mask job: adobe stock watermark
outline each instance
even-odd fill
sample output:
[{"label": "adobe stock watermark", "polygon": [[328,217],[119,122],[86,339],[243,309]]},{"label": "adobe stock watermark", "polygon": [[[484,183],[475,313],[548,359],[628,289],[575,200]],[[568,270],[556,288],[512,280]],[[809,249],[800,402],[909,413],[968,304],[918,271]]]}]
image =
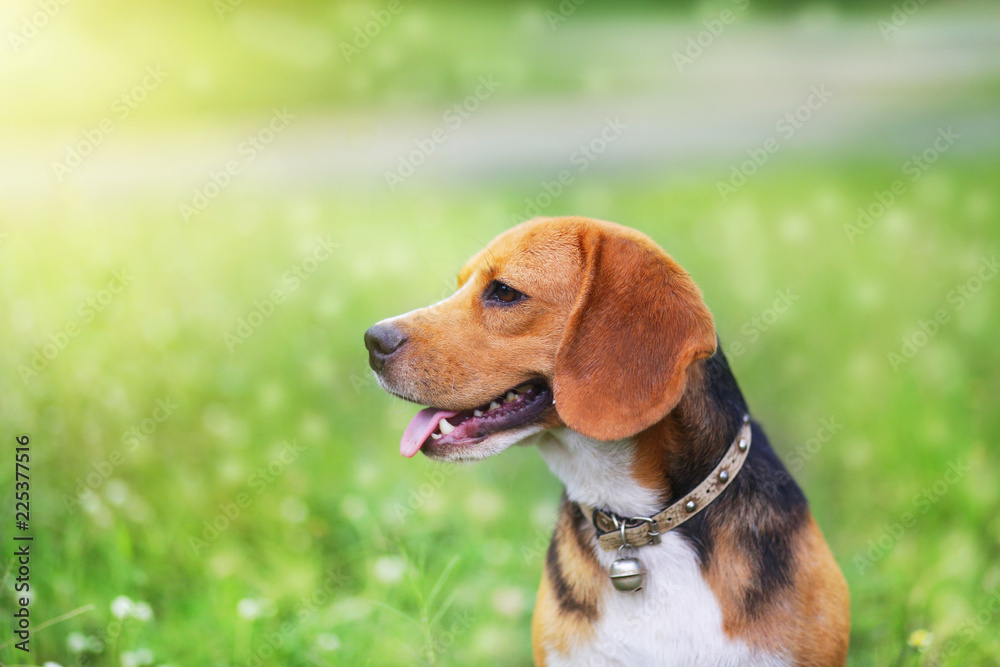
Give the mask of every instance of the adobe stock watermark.
[{"label": "adobe stock watermark", "polygon": [[559,519],[565,508],[561,505],[550,510],[547,508],[542,508],[532,516],[532,520],[535,525],[532,541],[525,540],[521,542],[520,551],[525,565],[534,565],[538,560],[546,555],[555,533],[559,528]]},{"label": "adobe stock watermark", "polygon": [[686,46],[683,51],[675,51],[672,56],[679,73],[683,73],[685,68],[693,63],[704,54],[736,19],[740,13],[745,11],[749,5],[749,0],[732,0],[735,10],[726,8],[720,11],[718,17],[702,20],[703,29],[694,35],[688,37]]},{"label": "adobe stock watermark", "polygon": [[62,8],[68,4],[70,0],[37,0],[38,10],[22,18],[17,31],[12,30],[8,32],[8,40],[13,51],[17,53],[33,39],[61,12]]},{"label": "adobe stock watermark", "polygon": [[968,461],[959,459],[954,461],[950,461],[944,474],[932,484],[924,487],[911,498],[912,511],[905,511],[895,522],[882,524],[880,534],[867,542],[867,551],[854,555],[853,562],[860,576],[879,560],[892,551],[905,531],[917,525],[919,517],[929,512],[933,505],[940,501],[954,485],[958,483],[972,467]]},{"label": "adobe stock watermark", "polygon": [[592,140],[577,147],[570,156],[569,161],[576,169],[563,169],[550,181],[542,180],[541,190],[533,196],[525,198],[525,207],[522,213],[511,214],[511,222],[515,224],[539,215],[542,211],[548,207],[575,182],[578,176],[584,172],[618,140],[629,126],[618,117],[606,120],[604,126]]},{"label": "adobe stock watermark", "polygon": [[199,536],[189,536],[189,544],[196,556],[201,556],[217,538],[239,519],[244,511],[251,506],[256,498],[262,495],[271,484],[283,475],[287,468],[295,462],[306,448],[295,440],[283,442],[279,451],[267,464],[256,469],[247,479],[245,483],[247,490],[240,491],[230,501],[218,504],[219,511],[213,518],[202,521],[202,530]]},{"label": "adobe stock watermark", "polygon": [[126,121],[129,117],[170,74],[163,71],[160,65],[147,67],[141,80],[126,92],[114,99],[110,107],[110,115],[104,117],[93,126],[82,130],[82,139],[65,147],[62,159],[53,161],[51,167],[57,182],[61,184],[66,176],[82,165],[84,160],[94,152],[96,148],[102,144],[106,137],[114,132],[120,123]]},{"label": "adobe stock watermark", "polygon": [[229,15],[236,11],[242,4],[244,0],[213,0],[213,7],[219,20],[222,21]]},{"label": "adobe stock watermark", "polygon": [[540,558],[544,557],[548,550],[553,538],[554,532],[557,528],[536,528],[533,541],[529,543],[522,543],[520,549],[523,560],[526,565],[534,565]]},{"label": "adobe stock watermark", "polygon": [[458,464],[447,462],[435,462],[426,481],[415,487],[411,487],[405,504],[398,502],[393,506],[393,513],[396,520],[401,523],[423,508],[426,504],[444,485],[449,477],[453,475],[458,468]]},{"label": "adobe stock watermark", "polygon": [[120,438],[121,447],[114,449],[103,458],[91,463],[92,470],[76,478],[76,486],[73,495],[63,494],[62,498],[65,511],[71,511],[80,507],[89,496],[100,488],[140,445],[146,443],[162,424],[169,420],[178,408],[178,404],[168,397],[156,400],[154,407],[148,416],[122,434]]},{"label": "adobe stock watermark", "polygon": [[731,341],[728,347],[727,354],[732,357],[738,357],[746,353],[748,346],[756,343],[765,332],[769,330],[794,303],[799,300],[800,296],[793,293],[791,289],[785,289],[776,291],[776,297],[770,306],[743,324],[740,328],[740,338]]},{"label": "adobe stock watermark", "polygon": [[[643,637],[645,641],[653,642],[665,635],[670,635],[670,630],[664,629],[663,618],[675,618],[679,610],[684,608],[686,595],[682,583],[674,580],[657,581],[653,590],[652,578],[657,575],[650,572],[647,576],[647,583],[643,589],[631,593],[615,594],[616,629],[621,627],[619,637]],[[653,663],[637,660],[622,660],[622,654],[613,650],[606,653],[594,653],[568,663],[574,667],[621,667],[626,664],[632,667],[647,667]],[[682,664],[686,667],[702,667],[718,663],[698,662],[672,663],[665,664]],[[744,667],[752,662],[726,663]],[[639,559],[643,556],[645,547],[639,547]],[[662,643],[670,643],[669,638]]]},{"label": "adobe stock watermark", "polygon": [[78,318],[70,320],[59,329],[47,335],[47,342],[33,349],[28,364],[19,364],[17,368],[20,378],[26,386],[48,367],[51,362],[80,334],[86,324],[92,323],[98,315],[106,310],[115,299],[135,278],[125,267],[114,272],[105,287],[88,297],[78,305],[76,311]]},{"label": "adobe stock watermark", "polygon": [[[377,378],[372,370],[370,369],[360,375],[353,371],[348,378],[354,390],[356,396],[360,396],[363,388],[378,384]],[[445,300],[455,292],[454,276],[441,280],[441,288],[437,297],[434,302]],[[364,365],[367,366],[367,361]]]},{"label": "adobe stock watermark", "polygon": [[926,667],[940,667],[946,664],[954,664],[950,661],[964,645],[975,639],[977,635],[990,624],[1000,611],[1000,587],[994,587],[991,595],[975,614],[966,618],[961,622],[947,642],[942,645],[942,649],[926,662]]},{"label": "adobe stock watermark", "polygon": [[[686,597],[683,583],[661,572],[649,576],[664,577],[662,581],[656,582],[655,588],[650,580],[647,589],[627,594],[628,600],[627,606],[620,607],[615,611],[621,615],[621,620],[637,633],[647,632],[651,624],[657,624],[673,610],[684,604],[678,601]],[[617,667],[623,664],[616,659],[598,655],[586,663],[587,667]],[[642,560],[644,547],[639,547],[637,556]]]},{"label": "adobe stock watermark", "polygon": [[308,596],[301,599],[298,607],[293,615],[295,621],[284,621],[275,632],[266,633],[251,652],[247,660],[243,663],[244,667],[262,667],[273,664],[273,659],[279,649],[284,646],[300,627],[311,619],[317,612],[326,609],[337,593],[351,583],[350,577],[345,574],[343,567],[338,567],[325,570],[325,575],[319,586]]},{"label": "adobe stock watermark", "polygon": [[352,58],[358,55],[372,44],[390,24],[396,16],[403,12],[403,4],[401,0],[390,0],[383,8],[370,10],[371,19],[360,25],[354,27],[352,41],[342,41],[338,44],[347,64],[351,62]]},{"label": "adobe stock watermark", "polygon": [[419,666],[433,665],[437,663],[437,658],[445,654],[451,649],[458,638],[474,626],[475,617],[467,610],[452,612],[446,625],[442,622],[442,630],[432,638],[428,637],[426,646],[420,651],[410,647],[410,651],[414,657],[414,667]]},{"label": "adobe stock watermark", "polygon": [[367,387],[373,385],[377,385],[377,380],[373,372],[369,372],[364,375],[359,375],[356,373],[352,373],[349,378],[350,383],[354,389],[356,396],[359,396],[363,387]]},{"label": "adobe stock watermark", "polygon": [[111,620],[102,628],[90,633],[74,632],[70,633],[66,640],[67,647],[71,653],[76,654],[76,662],[71,663],[77,667],[88,667],[92,665],[105,664],[101,658],[107,648],[116,644],[125,633],[133,630],[134,626],[149,622],[153,617],[153,610],[147,602],[136,602],[125,596],[120,596],[111,602]]},{"label": "adobe stock watermark", "polygon": [[782,147],[782,141],[789,141],[835,94],[823,84],[809,88],[809,94],[803,103],[777,120],[774,127],[777,136],[768,137],[760,146],[745,150],[749,158],[738,165],[732,165],[729,178],[725,181],[720,180],[716,182],[716,188],[723,202],[745,185]]},{"label": "adobe stock watermark", "polygon": [[892,5],[892,12],[888,20],[882,18],[877,22],[877,26],[881,34],[885,40],[889,39],[890,35],[901,29],[909,20],[928,0],[904,0],[902,3]]},{"label": "adobe stock watermark", "polygon": [[800,444],[789,454],[785,458],[787,466],[792,473],[799,473],[811,459],[843,429],[843,425],[836,421],[835,416],[820,418],[820,425],[813,437]]},{"label": "adobe stock watermark", "polygon": [[237,147],[235,157],[229,160],[219,169],[210,171],[208,180],[202,185],[194,189],[190,200],[179,205],[179,213],[186,224],[202,214],[215,199],[230,186],[236,176],[240,175],[277,137],[287,129],[296,116],[283,107],[282,109],[275,108],[266,124],[253,134],[246,137]]},{"label": "adobe stock watermark", "polygon": [[313,247],[307,255],[282,274],[283,287],[274,289],[267,296],[253,300],[253,307],[246,316],[238,317],[232,330],[223,333],[223,339],[230,353],[248,340],[258,328],[273,315],[281,304],[318,270],[321,265],[332,257],[333,251],[340,246],[332,241],[332,236],[318,237],[313,241]]},{"label": "adobe stock watermark", "polygon": [[918,321],[916,329],[910,335],[901,337],[900,349],[887,352],[887,359],[892,371],[897,371],[915,357],[937,334],[942,326],[951,321],[952,313],[961,311],[984,287],[986,283],[993,279],[1000,269],[997,256],[981,258],[978,269],[974,274],[951,289],[946,296],[945,305],[935,310],[931,317],[926,320],[922,319]]},{"label": "adobe stock watermark", "polygon": [[920,153],[912,155],[902,166],[902,172],[906,179],[899,178],[892,181],[887,189],[872,192],[873,198],[869,203],[858,208],[855,223],[844,223],[843,228],[849,242],[854,243],[857,238],[869,230],[909,189],[910,185],[920,180],[926,173],[961,137],[949,127],[937,129],[935,138],[930,146]]},{"label": "adobe stock watermark", "polygon": [[796,484],[792,473],[797,473],[804,469],[810,460],[814,458],[825,445],[832,441],[837,434],[843,429],[843,424],[837,423],[835,416],[820,418],[818,428],[813,437],[798,445],[788,454],[782,458],[787,462],[787,470],[783,469],[778,471],[763,482],[763,487],[770,493],[780,492],[781,487]]},{"label": "adobe stock watermark", "polygon": [[586,0],[561,0],[557,7],[557,12],[550,9],[546,10],[544,16],[551,30],[553,31],[557,30],[559,26],[571,17]]},{"label": "adobe stock watermark", "polygon": [[394,191],[416,172],[449,138],[449,133],[458,130],[471,115],[478,110],[481,104],[490,98],[501,85],[492,75],[479,77],[477,86],[471,95],[447,109],[442,115],[443,127],[436,127],[427,137],[414,139],[415,148],[407,153],[398,156],[398,165],[394,170],[384,172],[384,177],[390,191]]}]

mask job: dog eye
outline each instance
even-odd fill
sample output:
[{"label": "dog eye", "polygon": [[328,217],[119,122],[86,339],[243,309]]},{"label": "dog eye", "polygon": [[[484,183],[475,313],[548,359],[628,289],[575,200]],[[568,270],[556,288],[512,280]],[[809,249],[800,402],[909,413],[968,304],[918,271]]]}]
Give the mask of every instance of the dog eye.
[{"label": "dog eye", "polygon": [[523,299],[526,295],[499,281],[494,281],[488,293],[488,299],[491,300],[509,304]]}]

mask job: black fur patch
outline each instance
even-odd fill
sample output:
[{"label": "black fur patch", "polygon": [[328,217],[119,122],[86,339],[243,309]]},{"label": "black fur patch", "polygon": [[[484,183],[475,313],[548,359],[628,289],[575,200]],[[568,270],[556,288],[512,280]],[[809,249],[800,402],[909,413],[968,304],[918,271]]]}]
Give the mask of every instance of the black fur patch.
[{"label": "black fur patch", "polygon": [[741,500],[737,505],[744,504],[730,520],[737,520],[739,549],[749,557],[753,573],[744,594],[744,612],[751,618],[756,618],[769,601],[781,590],[791,586],[796,565],[794,558],[794,543],[808,516],[808,506],[804,495],[772,449],[759,425],[754,423],[752,453],[753,464],[739,488]]},{"label": "black fur patch", "polygon": [[596,561],[596,557],[594,554],[594,540],[596,535],[589,532],[593,525],[588,518],[585,518],[580,508],[576,503],[572,503],[567,500],[564,494],[563,503],[568,511],[573,532],[576,543],[580,551],[585,555]]},{"label": "black fur patch", "polygon": [[[751,618],[758,617],[779,592],[792,584],[795,569],[794,544],[808,516],[808,505],[803,493],[774,452],[762,428],[753,422],[751,451],[743,468],[728,488],[704,511],[676,529],[695,547],[703,570],[709,566],[715,544],[714,535],[724,521],[736,526],[737,550],[749,559],[752,573],[745,590],[743,602],[744,612]],[[716,354],[707,361],[708,379],[705,390],[714,414],[719,415],[719,424],[692,430],[706,434],[705,442],[692,443],[692,449],[713,452],[712,461],[691,461],[690,479],[671,480],[675,485],[675,497],[680,497],[699,483],[719,458],[735,437],[747,411],[746,403],[724,357],[721,343]],[[681,465],[680,472],[689,472]]]},{"label": "black fur patch", "polygon": [[592,621],[597,617],[596,605],[587,603],[578,599],[565,578],[558,555],[559,535],[561,526],[557,525],[546,553],[546,572],[561,610],[566,613],[579,614]]}]

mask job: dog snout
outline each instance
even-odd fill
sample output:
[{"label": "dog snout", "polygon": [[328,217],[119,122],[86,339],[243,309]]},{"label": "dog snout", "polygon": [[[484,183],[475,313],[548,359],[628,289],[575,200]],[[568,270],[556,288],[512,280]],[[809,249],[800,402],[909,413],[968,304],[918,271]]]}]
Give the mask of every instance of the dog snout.
[{"label": "dog snout", "polygon": [[366,331],[364,337],[365,345],[369,352],[369,365],[376,373],[382,371],[389,357],[405,343],[407,339],[403,332],[391,324],[376,324]]}]

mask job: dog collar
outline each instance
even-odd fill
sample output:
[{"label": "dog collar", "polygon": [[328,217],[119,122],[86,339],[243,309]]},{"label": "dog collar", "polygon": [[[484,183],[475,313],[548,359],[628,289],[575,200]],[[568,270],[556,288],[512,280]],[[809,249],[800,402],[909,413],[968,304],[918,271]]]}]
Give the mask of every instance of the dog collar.
[{"label": "dog collar", "polygon": [[601,510],[579,503],[580,511],[594,524],[598,538],[598,543],[603,550],[610,551],[629,546],[635,547],[659,543],[661,534],[676,528],[700,512],[719,496],[740,471],[749,453],[752,433],[749,415],[745,414],[741,428],[725,455],[709,476],[693,490],[653,517],[622,517],[606,510]]}]

